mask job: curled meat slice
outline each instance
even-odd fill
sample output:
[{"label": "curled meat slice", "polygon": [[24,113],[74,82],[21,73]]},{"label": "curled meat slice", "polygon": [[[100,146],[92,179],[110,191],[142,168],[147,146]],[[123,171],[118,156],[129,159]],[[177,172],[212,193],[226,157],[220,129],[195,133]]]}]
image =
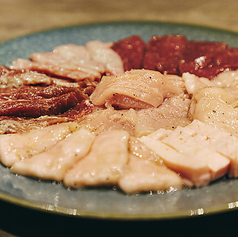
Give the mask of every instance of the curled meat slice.
[{"label": "curled meat slice", "polygon": [[149,70],[130,70],[119,76],[104,76],[90,97],[91,100],[94,105],[112,105],[121,109],[126,108],[145,109],[143,108],[157,107],[162,104],[165,97],[170,97],[175,94],[178,94],[182,91],[176,86],[165,76],[158,72]]},{"label": "curled meat slice", "polygon": [[75,187],[75,188],[87,186],[98,185],[102,185],[109,184],[113,185],[117,184],[119,178],[123,171],[123,169],[126,164],[128,160],[128,147],[129,133],[125,131],[121,130],[113,130],[100,133],[95,139],[90,152],[86,157],[81,160],[70,170],[66,174],[64,178],[64,182],[66,186]]},{"label": "curled meat slice", "polygon": [[97,79],[100,79],[102,74],[107,73],[111,75],[115,75],[124,72],[123,67],[122,61],[117,53],[113,51],[110,47],[112,43],[104,43],[97,41],[91,41],[93,42],[88,42],[86,47],[78,45],[69,44],[56,47],[53,52],[39,53],[34,53],[30,55],[31,61],[24,59],[18,59],[12,62],[12,68],[19,69],[25,69],[37,71],[46,73],[52,75],[58,76],[71,79],[76,81],[80,81],[86,79],[93,81]]}]

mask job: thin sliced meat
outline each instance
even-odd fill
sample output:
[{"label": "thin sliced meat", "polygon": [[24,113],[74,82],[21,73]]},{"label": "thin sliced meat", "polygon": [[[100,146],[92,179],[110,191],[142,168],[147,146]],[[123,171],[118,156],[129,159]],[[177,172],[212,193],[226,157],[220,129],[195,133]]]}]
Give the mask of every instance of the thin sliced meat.
[{"label": "thin sliced meat", "polygon": [[29,56],[31,61],[24,59],[18,59],[12,62],[12,68],[19,69],[25,69],[42,72],[52,75],[71,79],[77,81],[81,81],[87,79],[92,81],[100,79],[102,74],[107,73],[110,75],[116,75],[124,72],[122,61],[116,52],[111,49],[111,43],[104,43],[97,41],[91,41],[93,42],[88,42],[86,47],[78,45],[69,44],[56,47],[53,52],[39,53],[34,53]]},{"label": "thin sliced meat", "polygon": [[35,130],[31,132],[24,134],[16,134],[0,135],[0,159],[3,164],[7,166],[11,166],[17,161],[29,158],[34,155],[47,150],[48,149],[53,146],[59,141],[65,138],[69,134],[77,130],[77,123],[63,123],[61,124],[54,125],[44,128]]},{"label": "thin sliced meat", "polygon": [[5,116],[28,117],[32,117],[32,118],[41,116],[46,115],[55,115],[66,112],[66,111],[75,106],[82,101],[85,97],[79,88],[75,88],[69,92],[55,97],[49,98],[45,98],[41,99],[37,98],[32,99],[30,98],[26,99],[8,100],[0,100],[0,116]]},{"label": "thin sliced meat", "polygon": [[20,134],[32,131],[37,129],[42,128],[56,124],[68,122],[80,121],[81,120],[91,113],[93,109],[93,105],[88,102],[90,101],[86,100],[81,101],[83,102],[77,104],[76,106],[62,114],[57,115],[53,115],[47,116],[48,115],[38,117],[36,118],[16,117],[2,116],[0,118],[0,134]]},{"label": "thin sliced meat", "polygon": [[80,129],[74,132],[69,135],[64,139],[60,141],[54,146],[50,148],[46,151],[35,155],[30,158],[14,163],[11,169],[12,172],[25,175],[32,176],[44,179],[49,179],[58,181],[62,181],[63,178],[68,169],[72,168],[75,164],[78,161],[86,156],[90,149],[92,143],[95,137],[96,136],[84,129]]},{"label": "thin sliced meat", "polygon": [[125,168],[125,170],[119,180],[119,186],[124,192],[129,193],[133,193],[147,191],[152,191],[167,190],[172,188],[175,189],[180,189],[183,184],[182,180],[178,174],[169,169],[165,166],[149,160],[141,159],[133,155],[130,155],[128,164]]},{"label": "thin sliced meat", "polygon": [[86,157],[78,162],[72,169],[67,172],[64,178],[64,183],[66,186],[73,187],[77,188],[86,186],[103,185],[113,185],[117,184],[120,177],[123,171],[124,166],[127,164],[129,155],[128,154],[128,145],[129,133],[125,131],[121,130],[113,130],[104,132],[98,135],[95,139],[90,152]]},{"label": "thin sliced meat", "polygon": [[25,71],[21,69],[23,68],[17,69],[12,69],[5,66],[0,66],[0,88],[17,88],[21,86],[34,85],[42,85],[47,86],[53,84],[53,79],[47,75],[32,71]]},{"label": "thin sliced meat", "polygon": [[111,48],[112,43],[106,43],[98,41],[91,41],[86,44],[86,47],[91,56],[91,57],[94,61],[102,63],[104,66],[105,70],[104,72],[109,75],[119,75],[125,72],[124,71],[124,70],[122,61],[119,55],[113,50]]},{"label": "thin sliced meat", "polygon": [[165,97],[171,97],[172,95],[176,95],[180,93],[181,89],[176,87],[167,77],[161,74],[161,73],[149,70],[132,70],[126,72],[120,76],[104,76],[93,93],[91,94],[90,99],[94,105],[112,105],[116,107],[121,109],[126,108],[143,109],[153,107],[157,107],[162,104]]}]

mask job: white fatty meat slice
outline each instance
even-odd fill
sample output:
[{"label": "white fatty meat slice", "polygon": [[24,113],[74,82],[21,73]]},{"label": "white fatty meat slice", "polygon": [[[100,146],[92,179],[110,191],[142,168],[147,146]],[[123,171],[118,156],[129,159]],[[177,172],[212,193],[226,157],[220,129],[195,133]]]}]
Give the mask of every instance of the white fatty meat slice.
[{"label": "white fatty meat slice", "polygon": [[177,95],[181,92],[181,88],[179,88],[175,85],[164,75],[156,71],[146,70],[130,70],[119,76],[104,76],[92,94],[90,98],[93,104],[101,106],[102,105],[110,106],[112,105],[121,109],[126,109],[130,108],[139,109],[143,109],[153,107],[157,107],[162,104],[165,97],[170,97],[173,95]]},{"label": "white fatty meat slice", "polygon": [[28,159],[17,162],[12,166],[11,171],[15,173],[20,174],[37,177],[39,178],[60,181],[62,180],[67,170],[73,167],[75,163],[81,159],[86,156],[90,149],[95,136],[91,133],[85,129],[82,128],[69,135],[64,139],[60,141],[54,146],[48,150],[37,155],[35,155]]},{"label": "white fatty meat slice", "polygon": [[11,166],[17,161],[29,158],[34,155],[47,150],[54,145],[59,141],[63,139],[69,134],[77,130],[78,128],[77,123],[64,123],[60,124],[54,125],[44,128],[35,130],[31,132],[24,134],[16,134],[0,135],[0,159],[3,164],[7,166]]},{"label": "white fatty meat slice", "polygon": [[161,158],[164,162],[164,163],[167,167],[180,174],[185,178],[191,181],[194,185],[198,187],[207,185],[212,179],[212,176],[209,168],[207,164],[207,162],[199,162],[199,160],[195,159],[193,159],[193,157],[182,154],[169,146],[158,140],[156,140],[148,136],[145,136],[138,139],[145,144]]},{"label": "white fatty meat slice", "polygon": [[124,172],[119,180],[119,186],[124,192],[129,193],[134,193],[142,191],[151,191],[168,190],[172,188],[175,189],[180,189],[183,184],[182,180],[178,174],[169,169],[165,166],[157,163],[153,161],[139,158],[131,154],[129,159],[129,163],[126,167]]},{"label": "white fatty meat slice", "polygon": [[86,47],[91,56],[91,57],[94,61],[102,63],[104,65],[106,74],[113,75],[119,75],[123,73],[124,73],[123,63],[121,58],[115,51],[111,49],[112,43],[108,43],[97,41],[91,41],[86,44]]},{"label": "white fatty meat slice", "polygon": [[78,188],[80,187],[89,186],[110,184],[112,185],[117,184],[119,177],[120,177],[124,167],[128,161],[128,147],[129,133],[125,131],[121,130],[113,130],[111,131],[107,131],[100,134],[96,137],[92,146],[90,153],[76,164],[74,168],[73,168],[67,172],[64,178],[64,183],[66,186]]},{"label": "white fatty meat slice", "polygon": [[230,160],[230,164],[228,174],[231,177],[238,177],[238,138],[235,136],[231,136],[231,134],[213,126],[202,122],[198,120],[194,120],[191,124],[184,128],[178,127],[174,132],[178,133],[182,133],[184,137],[185,136],[192,141],[197,143],[204,147],[211,149],[218,152]]},{"label": "white fatty meat slice", "polygon": [[211,181],[219,178],[223,176],[227,173],[229,167],[230,161],[228,158],[213,150],[208,147],[205,147],[199,143],[196,142],[191,139],[187,138],[186,136],[184,137],[182,132],[180,135],[173,133],[172,134],[162,140],[162,142],[168,145],[182,154],[186,155],[187,156],[191,159],[192,159],[195,164],[200,163],[207,165],[210,171],[211,175]]}]

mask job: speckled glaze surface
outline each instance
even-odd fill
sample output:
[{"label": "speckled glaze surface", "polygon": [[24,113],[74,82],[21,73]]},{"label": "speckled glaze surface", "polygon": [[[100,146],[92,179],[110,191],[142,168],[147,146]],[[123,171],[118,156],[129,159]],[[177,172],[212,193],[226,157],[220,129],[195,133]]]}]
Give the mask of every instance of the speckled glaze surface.
[{"label": "speckled glaze surface", "polygon": [[[206,187],[195,189],[184,189],[179,191],[163,193],[146,193],[135,195],[127,195],[118,190],[114,190],[111,188],[94,188],[77,190],[69,189],[58,183],[42,181],[23,176],[12,174],[8,168],[0,165],[0,199],[26,207],[61,214],[88,217],[119,219],[127,220],[132,219],[155,219],[178,218],[209,214],[214,213],[227,211],[238,207],[238,179],[222,179]],[[56,29],[26,36],[11,40],[0,44],[0,64],[9,66],[14,59],[20,58],[28,58],[29,54],[34,52],[51,51],[55,46],[70,43],[83,45],[89,40],[114,41],[135,34],[139,35],[147,42],[152,35],[181,34],[186,35],[189,39],[215,41],[225,41],[231,46],[238,47],[238,34],[231,32],[215,29],[197,26],[155,22],[115,22],[111,23],[106,23],[82,25]]]}]

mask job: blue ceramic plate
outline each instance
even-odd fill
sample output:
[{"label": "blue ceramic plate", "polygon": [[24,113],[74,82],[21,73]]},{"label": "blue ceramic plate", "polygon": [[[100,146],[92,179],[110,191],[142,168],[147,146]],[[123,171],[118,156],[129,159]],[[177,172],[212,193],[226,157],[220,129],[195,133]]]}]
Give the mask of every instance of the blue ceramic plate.
[{"label": "blue ceramic plate", "polygon": [[[154,219],[179,218],[227,211],[238,207],[238,179],[222,179],[206,187],[195,189],[184,189],[180,191],[160,194],[149,194],[127,195],[118,190],[113,190],[109,188],[94,188],[78,190],[69,190],[61,184],[50,182],[45,182],[30,178],[10,173],[10,170],[0,165],[0,199],[30,208],[62,214],[88,217],[122,219]],[[189,39],[213,41],[225,41],[231,46],[238,47],[238,34],[226,31],[204,27],[168,23],[152,22],[115,22],[113,23],[106,23],[83,25],[57,29],[52,30],[29,35],[8,41],[0,44],[0,64],[9,66],[12,60],[19,58],[28,58],[28,55],[34,52],[47,51],[51,51],[55,46],[68,43],[80,44],[83,45],[88,41],[92,40],[109,41],[115,41],[134,34],[139,34],[146,42],[153,35],[178,34],[186,35]]]}]

